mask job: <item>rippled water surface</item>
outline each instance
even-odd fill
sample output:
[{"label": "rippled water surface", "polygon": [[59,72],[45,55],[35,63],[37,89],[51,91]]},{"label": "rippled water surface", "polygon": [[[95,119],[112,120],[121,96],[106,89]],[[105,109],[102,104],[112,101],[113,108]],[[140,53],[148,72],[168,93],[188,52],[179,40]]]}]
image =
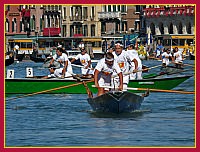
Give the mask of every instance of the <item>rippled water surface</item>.
[{"label": "rippled water surface", "polygon": [[[14,95],[6,97],[5,106],[6,115],[5,118],[5,145],[8,146],[77,146],[130,146],[135,147],[142,146],[189,146],[191,147],[195,145],[195,134],[194,130],[195,126],[195,96],[190,94],[160,93],[151,93],[145,99],[140,110],[130,114],[114,115],[107,115],[95,113],[92,111],[90,106],[87,102],[87,95],[53,94],[42,94],[16,99],[18,100],[8,100],[19,95]],[[42,64],[29,61],[23,61],[6,67],[6,69],[15,69],[15,77],[25,77],[26,67],[33,67],[34,75],[41,75],[48,74],[48,70],[41,68]],[[174,89],[180,89],[186,91],[194,91],[194,76]],[[151,67],[161,63],[157,61],[144,61],[143,63]],[[190,64],[194,64],[194,61],[188,60],[184,63]],[[194,74],[194,70],[188,70],[186,74]],[[79,72],[79,69],[75,69],[75,72]],[[187,69],[191,69],[193,68],[188,66]]]}]

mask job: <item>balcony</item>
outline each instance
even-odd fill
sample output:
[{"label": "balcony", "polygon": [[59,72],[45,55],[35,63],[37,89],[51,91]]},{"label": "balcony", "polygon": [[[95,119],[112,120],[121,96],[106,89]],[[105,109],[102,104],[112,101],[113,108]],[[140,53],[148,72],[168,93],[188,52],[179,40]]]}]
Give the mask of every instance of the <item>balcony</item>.
[{"label": "balcony", "polygon": [[76,22],[80,22],[87,21],[88,20],[88,16],[70,16],[69,19],[70,17],[70,21]]},{"label": "balcony", "polygon": [[98,17],[100,20],[109,19],[119,19],[121,17],[121,13],[119,12],[98,12]]}]

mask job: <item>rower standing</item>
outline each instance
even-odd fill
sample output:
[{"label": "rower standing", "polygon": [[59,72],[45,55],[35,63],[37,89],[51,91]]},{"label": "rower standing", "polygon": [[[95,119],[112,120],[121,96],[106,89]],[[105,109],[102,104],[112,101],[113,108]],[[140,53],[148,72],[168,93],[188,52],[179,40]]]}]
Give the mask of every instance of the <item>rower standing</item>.
[{"label": "rower standing", "polygon": [[115,70],[119,77],[119,90],[123,90],[123,76],[120,68],[116,61],[114,59],[114,55],[112,53],[108,52],[107,52],[105,56],[105,58],[101,59],[97,64],[95,68],[94,77],[95,85],[98,89],[98,93],[97,96],[99,96],[109,91],[109,89],[107,88],[103,88],[103,86],[110,86],[111,84],[111,76]]},{"label": "rower standing", "polygon": [[[133,44],[129,44],[127,47],[127,53],[131,55],[129,56],[132,56],[137,60],[138,64],[137,73],[131,73],[130,75],[130,79],[134,80],[135,79],[142,79],[142,62],[140,58],[139,57],[138,52],[134,49],[134,45]],[[132,62],[130,62],[130,70],[128,71],[132,72],[135,68],[135,64]]]},{"label": "rower standing", "polygon": [[[114,58],[115,60],[118,64],[120,68],[122,73],[123,73],[123,88],[125,91],[129,82],[129,75],[126,73],[129,73],[129,68],[130,64],[128,63],[133,63],[135,67],[132,72],[137,72],[138,67],[138,63],[136,59],[132,55],[127,53],[127,51],[123,50],[123,45],[121,41],[117,41],[115,45],[115,52],[113,52]],[[113,82],[113,84],[114,86],[118,85],[119,79],[118,77],[114,77]]]}]

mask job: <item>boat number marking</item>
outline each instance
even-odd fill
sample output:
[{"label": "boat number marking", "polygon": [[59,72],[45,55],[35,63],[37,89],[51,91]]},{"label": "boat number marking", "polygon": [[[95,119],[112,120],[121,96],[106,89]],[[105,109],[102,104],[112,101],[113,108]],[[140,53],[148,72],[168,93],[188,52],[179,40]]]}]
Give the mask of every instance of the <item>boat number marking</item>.
[{"label": "boat number marking", "polygon": [[139,82],[140,85],[147,84],[153,85],[155,83],[153,82]]},{"label": "boat number marking", "polygon": [[13,79],[14,77],[14,70],[8,70],[7,73],[7,78],[9,78]]},{"label": "boat number marking", "polygon": [[29,77],[33,77],[33,68],[26,68],[26,76]]}]

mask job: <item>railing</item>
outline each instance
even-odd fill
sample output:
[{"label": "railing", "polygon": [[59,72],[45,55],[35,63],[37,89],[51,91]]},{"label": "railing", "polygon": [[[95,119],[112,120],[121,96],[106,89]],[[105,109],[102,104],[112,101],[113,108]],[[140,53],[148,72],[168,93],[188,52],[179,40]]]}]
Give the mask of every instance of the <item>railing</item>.
[{"label": "railing", "polygon": [[88,16],[70,16],[69,19],[70,17],[70,21],[81,21],[88,20]]},{"label": "railing", "polygon": [[98,12],[98,18],[101,19],[115,18],[120,18],[121,16],[120,12]]}]

